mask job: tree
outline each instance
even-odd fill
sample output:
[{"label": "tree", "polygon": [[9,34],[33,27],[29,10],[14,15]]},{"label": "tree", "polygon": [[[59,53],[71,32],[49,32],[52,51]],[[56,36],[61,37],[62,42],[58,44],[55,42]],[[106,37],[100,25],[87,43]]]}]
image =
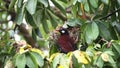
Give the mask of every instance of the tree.
[{"label": "tree", "polygon": [[[0,0],[0,53],[0,68],[4,67],[15,68],[13,67],[22,68],[28,67],[31,68],[39,68],[37,67],[46,68],[91,68],[89,67],[104,68],[108,67],[111,68],[119,68],[120,60],[119,62],[120,52],[120,20],[120,1],[118,0],[3,0],[5,1]],[[55,37],[49,38],[54,35],[54,30],[59,26],[63,26],[64,24],[64,27],[72,28],[74,30],[68,29],[73,35],[73,37],[77,37],[76,45],[78,49],[76,51],[70,52],[66,54],[62,53],[59,53],[56,42]],[[18,41],[15,35],[19,35],[20,39]],[[47,55],[45,55],[46,51],[49,52]],[[28,30],[26,27],[27,25],[29,28]]]}]

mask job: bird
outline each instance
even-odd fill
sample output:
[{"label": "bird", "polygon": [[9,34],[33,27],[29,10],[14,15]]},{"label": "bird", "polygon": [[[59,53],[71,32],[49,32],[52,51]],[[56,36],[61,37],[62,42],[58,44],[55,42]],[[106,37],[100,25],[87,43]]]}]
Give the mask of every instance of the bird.
[{"label": "bird", "polygon": [[76,50],[76,45],[75,47],[74,39],[71,38],[67,29],[65,28],[59,28],[61,29],[57,30],[60,34],[60,35],[57,41],[58,46],[60,50],[60,52],[64,53],[68,53],[68,52]]}]

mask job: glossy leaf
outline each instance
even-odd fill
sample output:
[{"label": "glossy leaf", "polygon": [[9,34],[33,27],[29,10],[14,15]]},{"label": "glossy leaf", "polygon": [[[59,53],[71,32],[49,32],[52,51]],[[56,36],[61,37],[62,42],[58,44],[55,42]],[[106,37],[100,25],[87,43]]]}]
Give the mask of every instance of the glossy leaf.
[{"label": "glossy leaf", "polygon": [[108,5],[109,4],[109,0],[101,0],[104,4]]},{"label": "glossy leaf", "polygon": [[88,64],[89,62],[84,52],[80,51],[76,50],[78,51],[74,51],[73,53],[76,58],[77,58],[78,62],[79,63]]},{"label": "glossy leaf", "polygon": [[26,57],[24,53],[23,54],[19,54],[16,58],[16,64],[17,68],[25,68],[26,61]]},{"label": "glossy leaf", "polygon": [[15,22],[19,25],[22,23],[23,19],[22,9],[19,9],[18,12],[17,19],[16,17]]},{"label": "glossy leaf", "polygon": [[60,66],[61,64],[63,68],[69,68],[70,63],[71,59],[70,60],[68,56],[65,55],[67,54],[65,54],[61,56],[63,57],[60,58]]},{"label": "glossy leaf", "polygon": [[57,21],[55,16],[51,11],[47,10],[49,16],[48,16],[50,20],[53,27],[56,28],[58,24],[58,21]]},{"label": "glossy leaf", "polygon": [[36,13],[32,15],[32,17],[36,25],[39,27],[41,23],[41,20],[43,20],[45,16],[44,15],[46,14],[42,13],[44,14],[41,13],[46,11],[43,10],[40,10],[36,11]]},{"label": "glossy leaf", "polygon": [[92,7],[97,8],[98,6],[98,0],[90,0],[90,3]]},{"label": "glossy leaf", "polygon": [[34,29],[32,29],[32,38],[36,41],[37,41],[37,37]]},{"label": "glossy leaf", "polygon": [[59,53],[55,53],[50,56],[50,60],[48,61],[52,62],[53,60]]},{"label": "glossy leaf", "polygon": [[65,3],[69,2],[66,0],[65,0],[59,0]]},{"label": "glossy leaf", "polygon": [[82,0],[78,0],[78,2],[82,2]]},{"label": "glossy leaf", "polygon": [[117,31],[120,37],[120,23],[115,23],[115,28]]},{"label": "glossy leaf", "polygon": [[118,39],[117,34],[113,25],[111,24],[109,24],[109,29],[112,39],[117,40]]},{"label": "glossy leaf", "polygon": [[117,68],[117,65],[112,56],[109,56],[109,61],[114,68]]},{"label": "glossy leaf", "polygon": [[112,43],[112,44],[116,51],[120,54],[120,50],[118,49],[120,49],[120,45],[116,43]]},{"label": "glossy leaf", "polygon": [[85,0],[84,7],[85,11],[89,12],[90,10],[89,5],[87,0]]},{"label": "glossy leaf", "polygon": [[65,10],[57,1],[53,0],[51,0],[56,7],[59,8],[60,11],[65,15],[66,15],[66,11]]},{"label": "glossy leaf", "polygon": [[114,56],[114,55],[113,51],[107,51],[103,52],[106,53],[112,56]]},{"label": "glossy leaf", "polygon": [[79,68],[80,67],[80,63],[79,65],[78,61],[74,55],[72,56],[73,68]]},{"label": "glossy leaf", "polygon": [[48,0],[37,0],[40,2],[43,4],[44,4],[45,7],[48,7]]},{"label": "glossy leaf", "polygon": [[36,10],[37,0],[28,0],[26,6],[27,11],[32,15],[34,14]]},{"label": "glossy leaf", "polygon": [[103,23],[99,22],[98,24],[97,22],[99,29],[100,33],[100,37],[101,36],[107,40],[111,40],[111,35],[107,27],[107,25],[106,27]]},{"label": "glossy leaf", "polygon": [[34,56],[32,54],[28,53],[26,56],[26,65],[30,68],[38,68],[37,61],[36,61]]},{"label": "glossy leaf", "polygon": [[77,13],[78,3],[76,3],[76,4],[72,6],[72,10],[71,11],[74,17],[76,17]]},{"label": "glossy leaf", "polygon": [[59,55],[55,56],[54,60],[53,58],[52,68],[56,68],[60,61],[60,59],[62,56],[62,54],[57,54]]},{"label": "glossy leaf", "polygon": [[17,5],[19,8],[23,5],[23,0],[18,0]]},{"label": "glossy leaf", "polygon": [[18,8],[17,17],[16,17],[15,21],[19,26],[23,21],[24,14],[25,8],[25,4],[21,7],[23,8]]},{"label": "glossy leaf", "polygon": [[49,54],[50,56],[55,53],[58,52],[58,45],[56,44],[52,41],[50,43],[50,49]]},{"label": "glossy leaf", "polygon": [[42,38],[42,35],[39,29],[40,28],[35,28],[35,32],[38,37],[41,38]]},{"label": "glossy leaf", "polygon": [[37,53],[33,52],[29,52],[35,57],[35,61],[36,60],[38,65],[41,67],[44,65],[44,61],[41,55]]},{"label": "glossy leaf", "polygon": [[74,6],[76,4],[78,0],[73,0],[72,3]]},{"label": "glossy leaf", "polygon": [[46,16],[46,10],[45,8],[42,12],[42,16],[41,20],[42,26],[44,30],[44,31],[46,34],[50,32],[49,31],[48,25],[46,20],[48,19],[44,16]]},{"label": "glossy leaf", "polygon": [[87,43],[93,43],[91,42],[97,38],[99,34],[99,30],[97,24],[94,22],[90,23],[89,22],[86,26],[85,33],[85,39]]},{"label": "glossy leaf", "polygon": [[120,6],[120,0],[117,0],[117,1]]},{"label": "glossy leaf", "polygon": [[44,57],[43,52],[39,49],[35,48],[31,48],[30,51],[35,52],[39,54],[43,57]]},{"label": "glossy leaf", "polygon": [[101,57],[99,56],[98,56],[94,63],[97,67],[102,68],[104,63]]},{"label": "glossy leaf", "polygon": [[80,19],[74,18],[76,19],[69,19],[66,23],[67,25],[75,27],[74,26],[82,25],[83,21]]},{"label": "glossy leaf", "polygon": [[30,15],[30,13],[26,11],[25,16],[26,22],[30,24],[34,29],[35,27],[36,29],[37,25],[34,21],[32,15]]},{"label": "glossy leaf", "polygon": [[45,32],[45,33],[49,33],[49,30],[48,25],[46,21],[47,20],[42,20],[42,25]]}]

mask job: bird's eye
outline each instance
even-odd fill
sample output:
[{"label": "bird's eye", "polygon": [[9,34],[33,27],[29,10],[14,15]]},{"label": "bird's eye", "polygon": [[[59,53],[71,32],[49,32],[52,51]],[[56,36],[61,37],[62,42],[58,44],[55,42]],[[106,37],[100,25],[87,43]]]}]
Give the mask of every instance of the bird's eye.
[{"label": "bird's eye", "polygon": [[65,31],[63,30],[60,32],[65,33]]}]

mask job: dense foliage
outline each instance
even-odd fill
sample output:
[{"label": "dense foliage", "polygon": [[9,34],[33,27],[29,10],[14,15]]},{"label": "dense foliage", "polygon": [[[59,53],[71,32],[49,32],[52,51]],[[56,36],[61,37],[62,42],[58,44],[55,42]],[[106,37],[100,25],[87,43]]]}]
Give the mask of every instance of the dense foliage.
[{"label": "dense foliage", "polygon": [[[19,68],[23,68],[27,67],[32,68],[120,68],[120,15],[120,1],[118,0],[0,0],[0,68],[15,68],[15,67]],[[69,26],[75,28],[79,28],[77,36],[79,37],[78,41],[77,41],[76,45],[78,49],[76,51],[70,52],[66,54],[62,53],[59,53],[56,42],[53,37],[53,40],[50,39],[51,35],[50,33],[54,31],[55,30],[57,26],[63,26],[63,24],[66,28],[69,24]]]}]

